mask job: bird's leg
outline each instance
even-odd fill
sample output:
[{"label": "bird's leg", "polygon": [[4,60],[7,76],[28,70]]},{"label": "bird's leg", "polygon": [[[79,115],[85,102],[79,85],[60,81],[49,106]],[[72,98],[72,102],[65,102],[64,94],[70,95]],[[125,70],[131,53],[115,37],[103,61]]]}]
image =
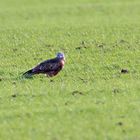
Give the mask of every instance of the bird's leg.
[{"label": "bird's leg", "polygon": [[49,73],[50,74],[46,73],[45,76],[49,78],[53,76],[53,75]]},{"label": "bird's leg", "polygon": [[49,75],[47,74],[44,75],[49,78]]}]

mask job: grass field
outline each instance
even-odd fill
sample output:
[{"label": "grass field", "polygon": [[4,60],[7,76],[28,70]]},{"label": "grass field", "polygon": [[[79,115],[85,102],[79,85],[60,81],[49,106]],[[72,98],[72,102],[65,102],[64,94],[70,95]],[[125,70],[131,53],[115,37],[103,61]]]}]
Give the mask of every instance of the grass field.
[{"label": "grass field", "polygon": [[[0,140],[26,140],[30,139],[35,140],[101,140],[136,140],[140,139],[140,73],[140,0],[105,0],[58,0],[21,0],[0,0]],[[42,61],[54,57],[58,51],[66,53],[66,61],[65,68],[55,77],[50,79],[42,75],[35,76],[33,79],[25,79],[21,78],[21,74]],[[121,69],[127,69],[129,73],[121,73]]]}]

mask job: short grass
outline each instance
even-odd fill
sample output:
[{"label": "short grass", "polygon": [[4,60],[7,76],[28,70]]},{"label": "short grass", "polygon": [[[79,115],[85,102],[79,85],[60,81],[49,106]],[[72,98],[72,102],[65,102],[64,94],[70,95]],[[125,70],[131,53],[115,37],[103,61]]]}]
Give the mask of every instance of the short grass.
[{"label": "short grass", "polygon": [[[1,0],[0,3],[0,139],[7,140],[26,140],[30,139],[37,140],[91,140],[96,139],[100,140],[104,139],[109,140],[121,139],[129,140],[140,139],[140,94],[139,96],[140,88],[140,0],[105,0],[51,0],[21,0]],[[42,75],[35,76],[33,79],[25,79],[21,78],[21,74],[38,63],[46,59],[54,57],[58,51],[64,52],[66,56],[66,62],[64,70],[60,72],[58,76],[49,79]],[[127,69],[129,73],[121,73],[121,69]]]}]

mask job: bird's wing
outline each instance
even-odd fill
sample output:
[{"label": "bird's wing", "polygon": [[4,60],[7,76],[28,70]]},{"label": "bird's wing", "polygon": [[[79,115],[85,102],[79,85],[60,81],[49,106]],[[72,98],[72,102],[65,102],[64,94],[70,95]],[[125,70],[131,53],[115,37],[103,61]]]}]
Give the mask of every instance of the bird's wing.
[{"label": "bird's wing", "polygon": [[61,69],[61,64],[58,59],[54,58],[56,59],[51,59],[43,62],[36,66],[33,70],[35,73],[46,73],[52,71],[56,71]]}]

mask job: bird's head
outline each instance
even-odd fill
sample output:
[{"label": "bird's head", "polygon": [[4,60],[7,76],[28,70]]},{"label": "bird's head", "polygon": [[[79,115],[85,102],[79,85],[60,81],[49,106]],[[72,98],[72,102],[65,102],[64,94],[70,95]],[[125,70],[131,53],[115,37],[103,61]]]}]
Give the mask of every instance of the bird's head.
[{"label": "bird's head", "polygon": [[65,57],[64,53],[59,53],[61,52],[57,53],[56,57],[60,59],[64,59],[65,61]]}]

